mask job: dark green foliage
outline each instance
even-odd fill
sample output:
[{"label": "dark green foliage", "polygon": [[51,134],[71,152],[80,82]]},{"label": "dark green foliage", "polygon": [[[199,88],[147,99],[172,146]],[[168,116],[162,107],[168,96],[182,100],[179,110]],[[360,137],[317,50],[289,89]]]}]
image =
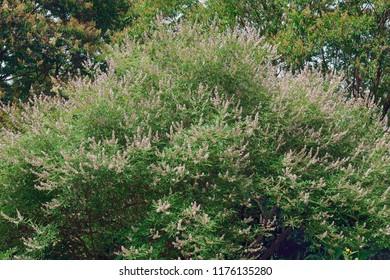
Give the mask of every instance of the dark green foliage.
[{"label": "dark green foliage", "polygon": [[10,1],[5,0],[0,2],[0,99],[8,101],[20,98],[27,102],[31,88],[37,93],[54,94],[58,91],[58,86],[66,81],[69,75],[75,75],[80,71],[85,74],[83,65],[88,57],[98,60],[99,50],[102,46],[103,38],[108,42],[110,31],[122,28],[127,21],[126,16],[129,6],[128,0],[102,1],[79,0],[55,1],[51,0],[27,1],[14,0]]}]

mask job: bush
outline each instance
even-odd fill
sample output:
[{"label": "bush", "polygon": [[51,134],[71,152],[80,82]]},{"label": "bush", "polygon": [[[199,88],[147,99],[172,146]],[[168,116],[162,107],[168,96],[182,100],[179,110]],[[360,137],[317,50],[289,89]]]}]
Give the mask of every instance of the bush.
[{"label": "bush", "polygon": [[320,74],[307,71],[298,76],[286,74],[278,78],[269,62],[274,57],[272,48],[265,44],[252,29],[219,32],[216,27],[190,26],[184,24],[170,28],[162,26],[141,44],[130,42],[109,51],[110,65],[108,73],[100,73],[92,80],[83,77],[70,83],[62,94],[68,99],[37,97],[18,109],[14,106],[3,106],[3,120],[7,125],[0,134],[0,208],[3,218],[0,223],[0,252],[12,252],[13,258],[54,259],[178,259],[351,258],[379,258],[388,255],[390,230],[388,205],[389,167],[389,129],[379,121],[378,109],[365,99],[343,100],[340,80],[332,76],[324,82]]}]

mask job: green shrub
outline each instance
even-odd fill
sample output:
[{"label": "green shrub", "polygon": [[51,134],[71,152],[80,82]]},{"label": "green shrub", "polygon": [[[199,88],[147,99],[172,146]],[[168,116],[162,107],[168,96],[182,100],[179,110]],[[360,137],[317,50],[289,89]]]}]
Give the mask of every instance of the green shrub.
[{"label": "green shrub", "polygon": [[307,71],[298,76],[287,74],[277,78],[269,61],[274,58],[273,51],[250,29],[219,32],[217,28],[202,29],[199,25],[189,26],[184,24],[167,29],[162,26],[141,44],[130,42],[109,51],[110,65],[108,73],[99,73],[93,81],[82,77],[70,83],[63,92],[67,99],[38,97],[20,107],[3,106],[3,119],[7,125],[0,134],[0,208],[3,218],[0,222],[0,252],[10,252],[14,258],[54,259],[241,259],[264,258],[378,258],[388,255],[390,240],[388,200],[390,161],[388,128],[379,119],[377,108],[366,100],[344,100],[340,82],[335,76],[323,81],[320,74]]}]

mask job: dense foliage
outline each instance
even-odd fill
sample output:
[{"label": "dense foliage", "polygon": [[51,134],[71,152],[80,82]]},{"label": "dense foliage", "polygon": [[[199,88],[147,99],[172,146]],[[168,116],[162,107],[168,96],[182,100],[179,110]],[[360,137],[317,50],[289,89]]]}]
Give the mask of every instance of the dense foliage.
[{"label": "dense foliage", "polygon": [[390,82],[390,25],[390,6],[388,1],[380,0],[355,0],[351,1],[329,0],[316,1],[306,0],[277,0],[273,1],[253,0],[233,0],[229,1],[219,0],[208,0],[208,13],[217,12],[221,22],[229,25],[236,24],[257,26],[270,43],[278,44],[278,52],[284,65],[283,69],[288,69],[294,72],[302,71],[307,66],[319,69],[325,73],[335,70],[344,72],[349,93],[356,97],[368,95],[378,103],[383,104],[384,115],[388,112],[390,105],[390,96],[389,92]]},{"label": "dense foliage", "polygon": [[338,78],[307,70],[296,76],[286,73],[277,77],[271,62],[275,60],[275,51],[261,39],[256,31],[250,28],[221,31],[215,26],[206,29],[200,24],[183,24],[168,29],[158,22],[156,30],[140,43],[128,40],[120,46],[113,47],[108,53],[109,67],[107,73],[100,73],[93,79],[80,77],[68,85],[62,93],[67,99],[38,97],[20,107],[2,106],[5,126],[0,135],[0,211],[3,218],[0,222],[0,247],[3,257],[45,259],[249,259],[286,258],[365,259],[388,258],[390,245],[389,187],[390,155],[390,137],[384,121],[380,122],[380,111],[372,102],[358,98],[346,99]]},{"label": "dense foliage", "polygon": [[126,16],[129,5],[127,0],[104,1],[88,0],[68,0],[64,1],[42,0],[0,0],[0,99],[9,101],[18,98],[27,100],[31,89],[38,93],[52,94],[56,92],[56,87],[60,83],[65,82],[69,74],[73,75],[83,69],[83,64],[89,56],[96,58],[103,39],[108,40],[109,30],[120,29],[128,20]]},{"label": "dense foliage", "polygon": [[131,8],[129,12],[129,16],[132,20],[130,25],[128,25],[126,30],[116,33],[114,36],[116,40],[124,39],[122,38],[128,36],[133,39],[142,40],[145,34],[150,32],[155,26],[155,20],[158,15],[164,17],[165,21],[177,21],[183,16],[186,18],[194,16],[198,12],[205,12],[198,9],[201,6],[199,0],[167,0],[163,1],[147,0],[130,0],[131,4]]}]

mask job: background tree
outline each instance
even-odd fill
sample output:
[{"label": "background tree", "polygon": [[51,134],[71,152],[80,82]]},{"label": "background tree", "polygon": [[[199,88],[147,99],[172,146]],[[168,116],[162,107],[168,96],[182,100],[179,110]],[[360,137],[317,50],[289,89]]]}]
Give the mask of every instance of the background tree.
[{"label": "background tree", "polygon": [[36,92],[50,93],[52,86],[53,79],[63,81],[67,79],[68,74],[76,73],[79,69],[83,69],[83,64],[88,56],[97,57],[102,38],[108,40],[108,31],[121,28],[126,20],[126,13],[130,5],[126,0],[106,1],[72,0],[63,1],[41,0],[21,0],[9,1],[0,1],[0,90],[3,94],[2,99],[11,100],[16,97],[24,99],[28,97],[30,89],[34,88]]},{"label": "background tree", "polygon": [[65,1],[47,0],[37,0],[45,9],[50,10],[53,15],[60,18],[65,21],[71,16],[76,18],[83,22],[88,22],[93,21],[97,29],[101,30],[102,34],[106,34],[108,30],[114,31],[124,27],[125,25],[129,23],[130,17],[128,11],[132,1],[126,0],[113,0],[109,1],[105,0],[69,0]]},{"label": "background tree", "polygon": [[131,25],[127,25],[127,28],[123,31],[117,32],[114,36],[114,43],[123,41],[125,37],[129,36],[134,40],[142,40],[145,34],[151,33],[153,28],[155,27],[156,17],[160,16],[164,18],[166,23],[171,22],[175,22],[182,18],[186,18],[188,16],[195,17],[196,14],[205,11],[198,8],[203,7],[198,0],[167,0],[163,1],[145,0],[130,0],[131,9],[128,14],[128,17],[131,21]]}]

